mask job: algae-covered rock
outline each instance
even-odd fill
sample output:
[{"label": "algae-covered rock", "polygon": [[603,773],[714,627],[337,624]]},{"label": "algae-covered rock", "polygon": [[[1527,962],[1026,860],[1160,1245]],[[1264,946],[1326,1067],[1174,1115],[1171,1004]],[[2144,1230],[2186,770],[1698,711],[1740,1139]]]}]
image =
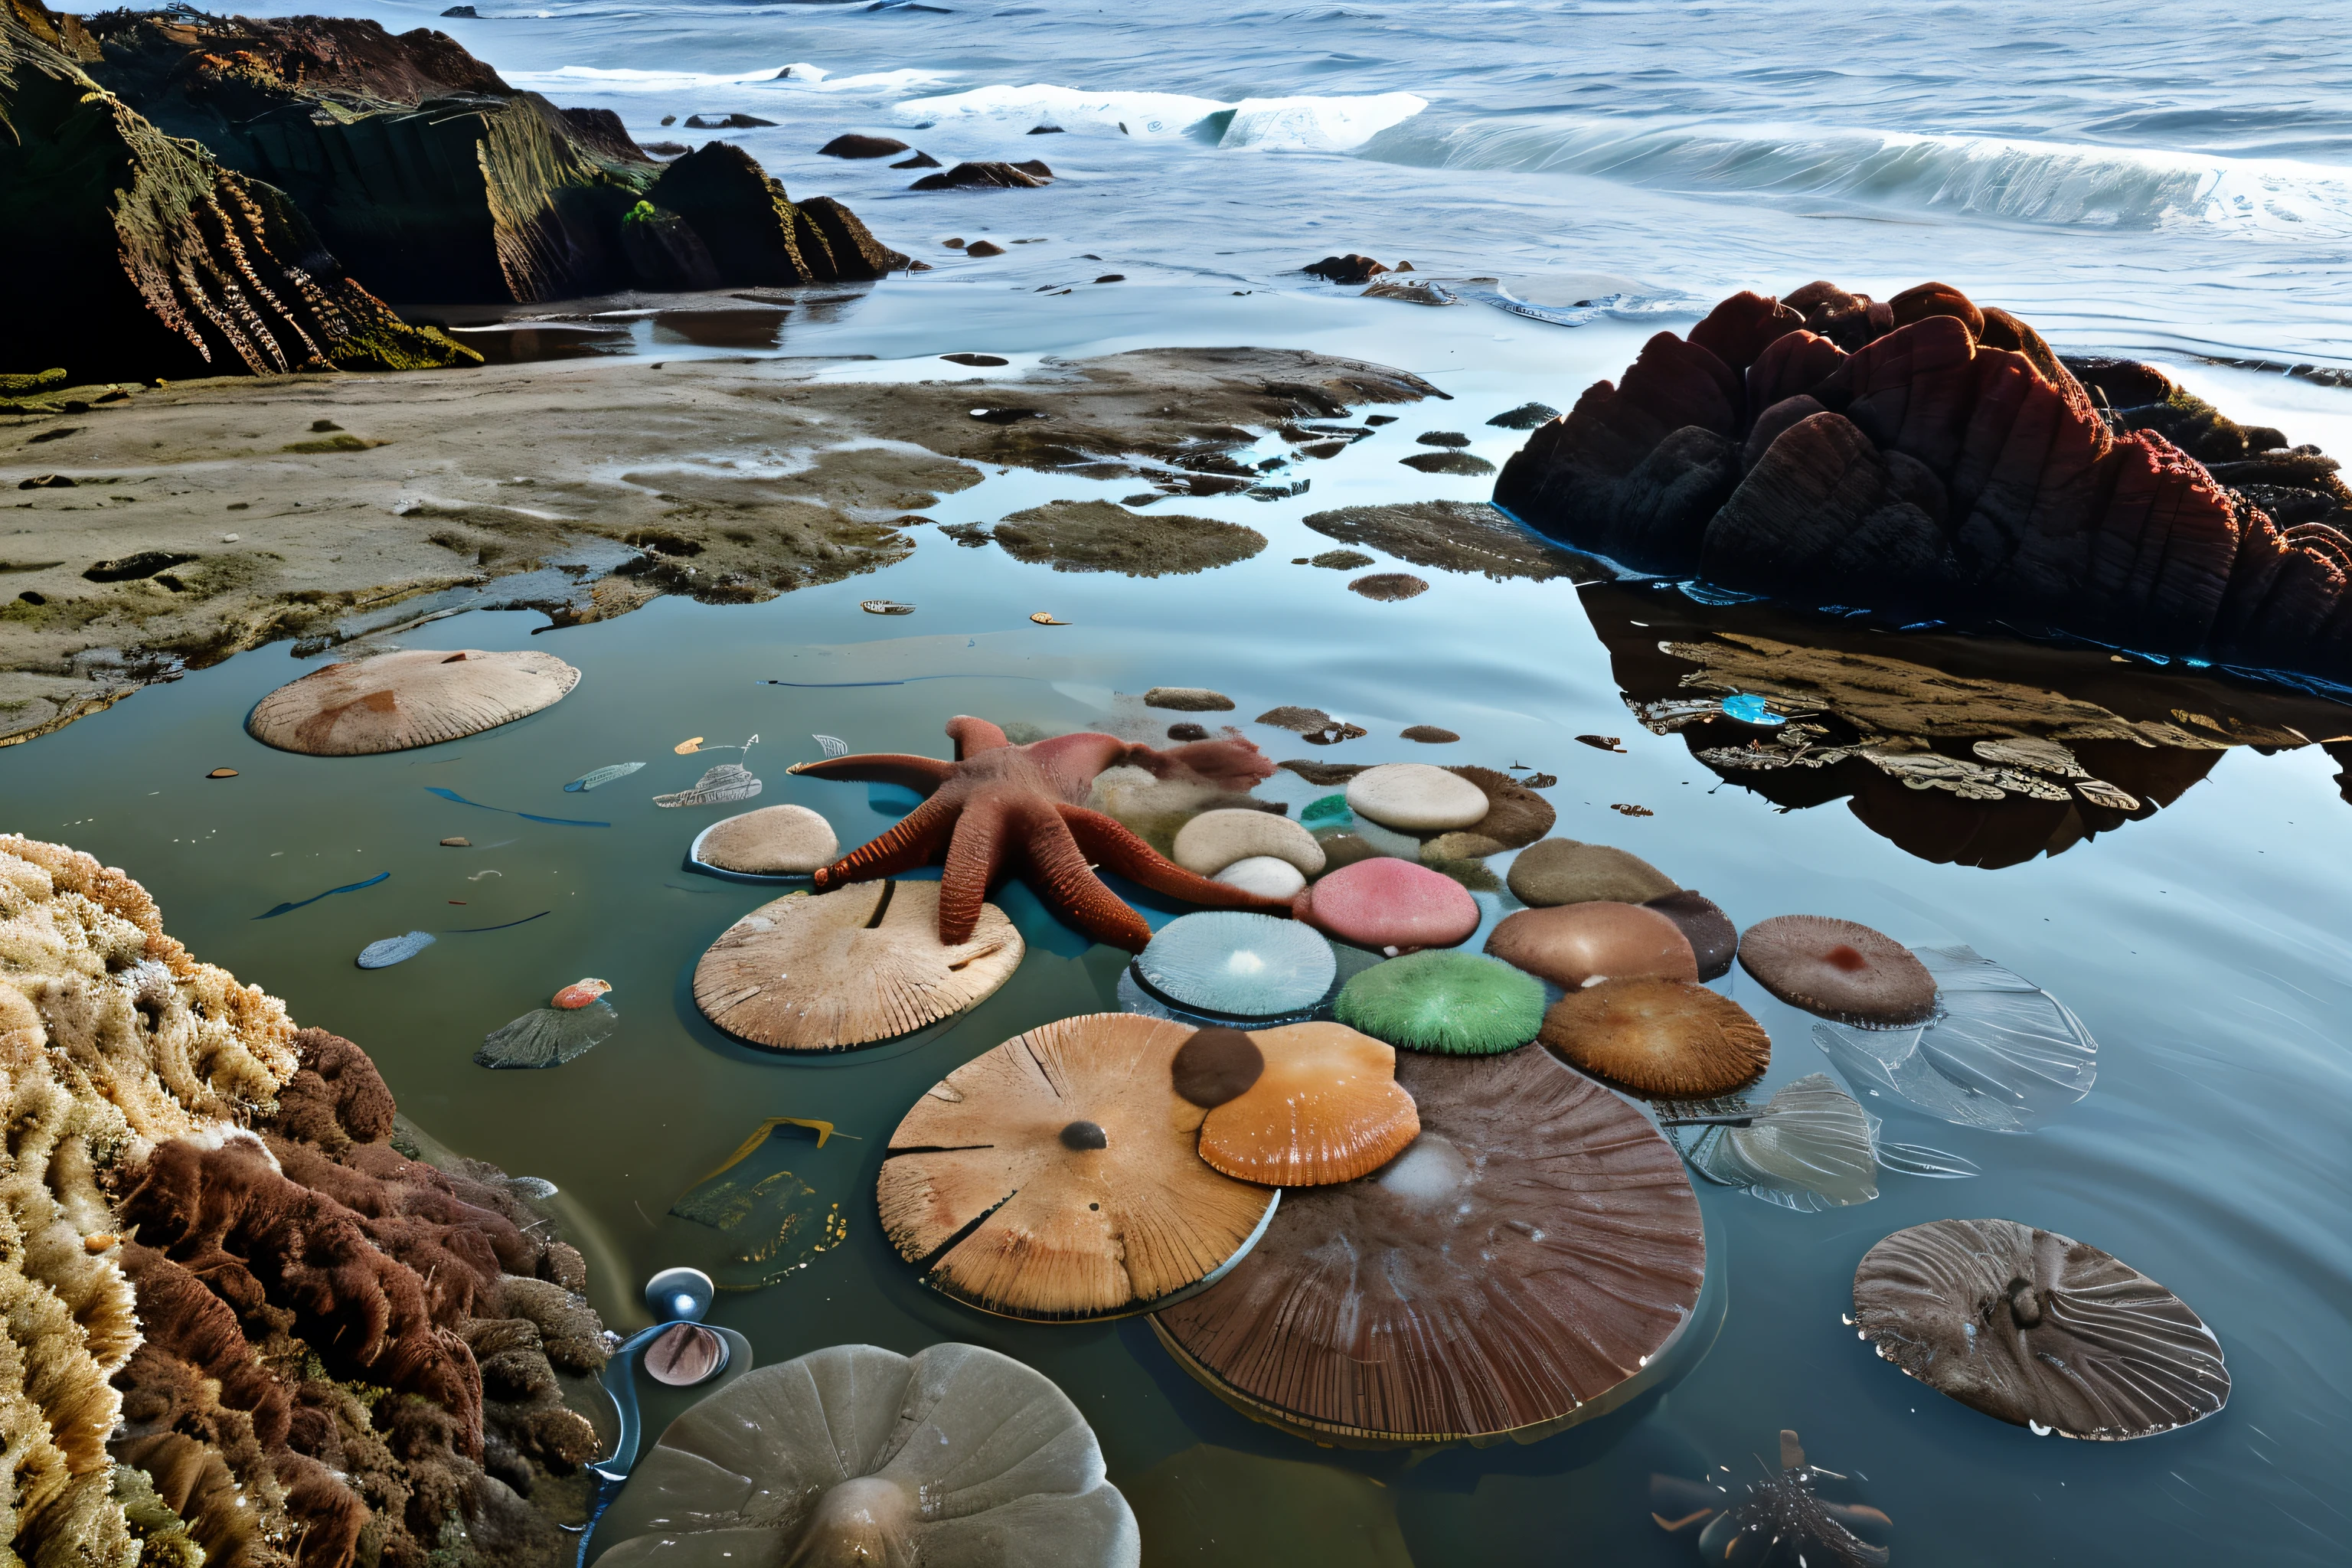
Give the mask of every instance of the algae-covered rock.
[{"label": "algae-covered rock", "polygon": [[349,276],[284,194],[170,136],[91,78],[100,47],[74,18],[50,15],[35,0],[0,3],[0,202],[17,222],[38,220],[41,243],[0,246],[0,296],[39,304],[16,315],[7,353],[11,371],[60,367],[75,381],[352,368],[402,368],[477,363],[474,354],[433,330],[411,326]]},{"label": "algae-covered rock", "polygon": [[1196,573],[1252,558],[1265,547],[1265,538],[1255,530],[1232,522],[1180,514],[1139,514],[1108,501],[1055,500],[1010,515],[997,525],[993,537],[1012,556],[1031,563],[1049,563],[1063,572],[1115,572],[1144,577]]}]

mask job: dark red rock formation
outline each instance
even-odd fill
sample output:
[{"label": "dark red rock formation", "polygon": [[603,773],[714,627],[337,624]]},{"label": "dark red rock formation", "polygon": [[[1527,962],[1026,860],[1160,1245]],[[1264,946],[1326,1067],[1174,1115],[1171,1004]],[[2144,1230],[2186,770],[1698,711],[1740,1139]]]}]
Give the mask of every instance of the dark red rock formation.
[{"label": "dark red rock formation", "polygon": [[16,312],[5,356],[11,370],[66,369],[71,381],[332,369],[393,369],[478,362],[476,356],[433,331],[410,326],[346,273],[283,194],[170,136],[91,79],[100,48],[73,18],[50,15],[35,0],[0,0],[0,201],[15,224],[38,226],[0,246],[0,296],[40,305]]},{"label": "dark red rock formation", "polygon": [[1745,292],[1725,300],[1688,334],[1653,337],[1620,384],[1595,383],[1569,414],[1537,429],[1503,471],[1495,501],[1539,531],[1643,572],[1699,574],[1728,589],[1951,618],[2002,620],[2029,632],[2070,633],[2141,649],[2352,679],[2352,493],[2316,448],[2287,449],[2278,431],[2236,425],[2145,365],[2084,360],[2079,377],[2027,323],[1934,282],[1879,302],[1822,281],[1777,301]]},{"label": "dark red rock formation", "polygon": [[564,1404],[559,1372],[590,1376],[605,1359],[601,1326],[581,1296],[583,1267],[486,1166],[444,1173],[394,1148],[394,1101],[364,1053],[351,1042],[312,1028],[295,1037],[301,1065],[255,1135],[161,1144],[118,1205],[140,1239],[121,1248],[147,1340],[115,1380],[125,1403],[114,1456],[148,1471],[216,1563],[341,1568],[366,1552],[394,1568],[442,1563],[453,1521],[465,1524],[464,1563],[553,1563],[564,1557],[565,1490],[599,1447],[592,1426]]}]

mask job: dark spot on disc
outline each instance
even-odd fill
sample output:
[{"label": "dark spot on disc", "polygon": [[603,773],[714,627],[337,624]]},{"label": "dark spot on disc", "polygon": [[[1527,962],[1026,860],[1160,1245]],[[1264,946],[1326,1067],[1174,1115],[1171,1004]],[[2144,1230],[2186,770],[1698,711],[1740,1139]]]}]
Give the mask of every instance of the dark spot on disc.
[{"label": "dark spot on disc", "polygon": [[1061,1131],[1060,1138],[1065,1146],[1073,1150],[1102,1150],[1108,1147],[1107,1134],[1100,1126],[1091,1121],[1080,1120],[1070,1122]]},{"label": "dark spot on disc", "polygon": [[1204,1109],[1213,1109],[1243,1094],[1257,1081],[1265,1068],[1262,1051],[1245,1032],[1230,1027],[1212,1026],[1197,1030],[1178,1051],[1172,1062],[1173,1088],[1184,1100]]},{"label": "dark spot on disc", "polygon": [[1857,973],[1867,967],[1867,960],[1851,945],[1839,944],[1829,949],[1823,956],[1828,964],[1846,973]]}]

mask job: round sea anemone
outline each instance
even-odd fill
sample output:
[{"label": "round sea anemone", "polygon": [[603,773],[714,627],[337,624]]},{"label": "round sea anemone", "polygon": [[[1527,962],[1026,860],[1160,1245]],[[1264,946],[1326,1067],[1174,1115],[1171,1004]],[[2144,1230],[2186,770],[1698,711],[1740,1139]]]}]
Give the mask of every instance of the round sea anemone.
[{"label": "round sea anemone", "polygon": [[1329,942],[1319,933],[1293,921],[1244,911],[1211,910],[1181,916],[1162,928],[1131,965],[1131,973],[1153,993],[1181,1007],[1202,1013],[1250,1019],[1297,1015],[1314,1007],[1328,991],[1338,969]]},{"label": "round sea anemone", "polygon": [[1541,983],[1496,959],[1455,951],[1426,951],[1381,963],[1356,975],[1341,989],[1333,1008],[1340,1022],[1404,1048],[1453,1055],[1487,1055],[1513,1050],[1534,1038],[1542,1025],[1545,997]]},{"label": "round sea anemone", "polygon": [[1680,979],[1636,977],[1609,980],[1572,993],[1549,1008],[1540,1024],[1543,1043],[1575,1067],[1639,1093],[1682,1100],[1704,1099],[1726,1094],[1759,1077],[1769,1064],[1769,1036],[1737,1003],[1702,985]]}]

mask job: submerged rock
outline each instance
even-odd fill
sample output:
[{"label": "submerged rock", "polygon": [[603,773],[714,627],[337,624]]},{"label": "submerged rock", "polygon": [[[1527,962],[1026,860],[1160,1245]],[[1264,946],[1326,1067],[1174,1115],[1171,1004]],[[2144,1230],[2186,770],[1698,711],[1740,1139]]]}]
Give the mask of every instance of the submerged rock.
[{"label": "submerged rock", "polygon": [[844,133],[830,141],[818,150],[819,155],[855,160],[880,158],[908,151],[908,144],[893,138],[856,133]]},{"label": "submerged rock", "polygon": [[1013,558],[1033,563],[1049,563],[1061,572],[1115,572],[1139,577],[1192,574],[1249,559],[1265,548],[1265,536],[1244,525],[1181,514],[1141,515],[1108,501],[1055,500],[1010,515],[997,525],[992,537]]},{"label": "submerged rock", "polygon": [[962,188],[1034,188],[1050,183],[1053,175],[1042,161],[1034,160],[1017,163],[997,161],[963,162],[944,172],[919,178],[908,188],[920,191]]}]

